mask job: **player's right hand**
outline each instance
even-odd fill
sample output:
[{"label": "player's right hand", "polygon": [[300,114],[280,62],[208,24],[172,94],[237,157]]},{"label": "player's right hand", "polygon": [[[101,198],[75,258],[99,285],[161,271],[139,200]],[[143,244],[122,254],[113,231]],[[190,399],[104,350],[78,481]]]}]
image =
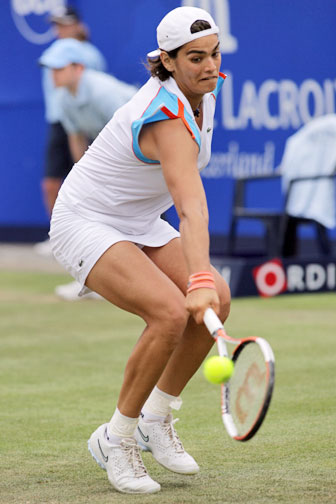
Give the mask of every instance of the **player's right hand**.
[{"label": "player's right hand", "polygon": [[186,308],[189,313],[193,316],[197,324],[201,324],[203,322],[203,318],[205,310],[210,307],[214,310],[217,315],[219,314],[220,303],[219,302],[219,298],[216,290],[207,288],[199,288],[201,289],[196,289],[187,294],[186,301]]}]

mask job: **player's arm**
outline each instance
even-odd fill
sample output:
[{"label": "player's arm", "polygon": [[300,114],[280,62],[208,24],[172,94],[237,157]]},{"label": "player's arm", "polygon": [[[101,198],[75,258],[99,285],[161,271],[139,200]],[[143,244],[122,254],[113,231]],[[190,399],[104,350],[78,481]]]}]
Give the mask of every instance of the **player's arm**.
[{"label": "player's arm", "polygon": [[88,148],[88,144],[87,137],[84,135],[80,133],[69,133],[68,136],[68,141],[71,154],[74,161],[75,162],[79,161],[87,149]]},{"label": "player's arm", "polygon": [[[164,176],[169,190],[173,198],[180,221],[180,228],[182,244],[188,268],[189,274],[205,271],[210,271],[208,222],[208,211],[205,193],[197,165],[198,147],[183,123],[180,119],[157,122],[146,128],[140,140],[140,148],[147,157],[160,160]],[[212,306],[217,312],[218,308],[218,299],[216,291],[209,289],[198,289],[188,294],[187,306],[198,322],[202,321],[203,312],[208,306]]]}]

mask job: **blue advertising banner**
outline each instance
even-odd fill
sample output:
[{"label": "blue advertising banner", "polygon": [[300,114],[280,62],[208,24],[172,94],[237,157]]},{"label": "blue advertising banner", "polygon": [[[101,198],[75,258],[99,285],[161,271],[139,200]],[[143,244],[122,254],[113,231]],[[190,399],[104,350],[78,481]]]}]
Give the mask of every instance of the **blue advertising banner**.
[{"label": "blue advertising banner", "polygon": [[322,257],[317,260],[309,258],[300,258],[300,262],[294,259],[274,259],[266,261],[261,259],[215,257],[211,259],[214,266],[229,283],[232,297],[246,297],[251,296],[272,297],[280,295],[311,293],[314,294],[322,292],[336,292],[336,265],[334,260],[328,260]]},{"label": "blue advertising banner", "polygon": [[[210,232],[215,235],[227,235],[231,211],[233,179],[238,176],[273,173],[279,165],[287,138],[313,118],[335,112],[336,22],[336,4],[334,0],[280,0],[155,0],[125,0],[121,2],[114,0],[78,0],[70,3],[80,11],[84,21],[89,27],[92,41],[106,57],[109,72],[126,81],[140,86],[147,80],[148,74],[143,64],[147,52],[156,48],[155,29],[161,18],[170,10],[181,5],[189,5],[204,8],[213,14],[220,29],[220,40],[222,56],[222,71],[228,75],[217,104],[212,160],[202,174],[208,198],[210,214]],[[42,52],[54,39],[55,35],[48,20],[51,13],[58,7],[66,4],[66,0],[9,0],[0,4],[0,56],[2,64],[2,77],[0,81],[0,135],[1,141],[0,226],[25,227],[48,226],[48,219],[41,196],[40,185],[42,176],[46,131],[40,69],[36,62]],[[275,188],[271,200],[280,203],[279,188]],[[250,224],[245,224],[251,234],[259,232]]]}]

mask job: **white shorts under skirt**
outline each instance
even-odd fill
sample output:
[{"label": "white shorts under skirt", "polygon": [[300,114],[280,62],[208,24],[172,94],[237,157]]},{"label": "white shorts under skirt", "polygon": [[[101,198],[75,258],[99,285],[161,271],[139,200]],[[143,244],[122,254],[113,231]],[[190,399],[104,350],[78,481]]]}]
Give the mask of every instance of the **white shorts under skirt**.
[{"label": "white shorts under skirt", "polygon": [[82,295],[90,290],[84,284],[89,273],[98,260],[109,247],[118,242],[123,241],[129,241],[134,243],[141,247],[145,246],[158,247],[163,246],[173,239],[180,236],[179,232],[175,229],[167,222],[159,217],[148,233],[137,235],[132,235],[126,234],[108,225],[98,222],[90,221],[80,216],[73,211],[58,200],[53,210],[49,235],[53,253],[56,259],[81,285],[81,290],[78,295]]}]

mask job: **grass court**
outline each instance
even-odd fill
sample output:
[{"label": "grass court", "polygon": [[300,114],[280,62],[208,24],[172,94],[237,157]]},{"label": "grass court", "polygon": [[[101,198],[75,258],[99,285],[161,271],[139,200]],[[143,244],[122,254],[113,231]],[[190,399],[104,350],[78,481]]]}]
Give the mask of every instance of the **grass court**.
[{"label": "grass court", "polygon": [[273,347],[276,360],[276,384],[271,406],[265,421],[255,438],[245,443],[239,443],[229,438],[222,424],[219,403],[219,387],[206,382],[200,370],[183,393],[183,408],[175,415],[180,418],[177,430],[186,448],[199,463],[201,470],[197,476],[181,476],[162,469],[147,452],[143,457],[150,475],[162,485],[160,494],[145,496],[134,496],[117,493],[109,484],[106,475],[93,460],[87,449],[87,440],[93,430],[112,415],[121,383],[124,364],[143,327],[143,321],[102,301],[63,302],[53,295],[55,286],[70,280],[68,276],[59,274],[11,272],[1,271],[0,279],[0,504],[98,504],[125,503],[192,504],[259,503],[318,504],[336,502],[336,327],[335,294],[281,296],[270,299],[249,298],[233,300],[231,315],[225,329],[234,337],[257,335],[266,338]]}]

